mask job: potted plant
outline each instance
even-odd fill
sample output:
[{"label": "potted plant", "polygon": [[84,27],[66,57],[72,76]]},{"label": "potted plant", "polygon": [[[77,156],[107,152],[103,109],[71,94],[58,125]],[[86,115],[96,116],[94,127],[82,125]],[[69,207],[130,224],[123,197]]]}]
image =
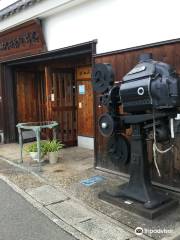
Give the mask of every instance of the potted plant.
[{"label": "potted plant", "polygon": [[50,164],[54,164],[57,163],[58,159],[59,152],[63,147],[64,145],[60,142],[56,140],[51,140],[53,141],[47,141],[45,145],[46,152],[48,153],[48,156]]},{"label": "potted plant", "polygon": [[[24,148],[25,151],[29,153],[29,154],[33,160],[38,161],[38,155],[37,142],[34,142],[30,144],[27,144]],[[47,153],[46,150],[46,141],[41,141],[40,144],[40,150],[41,154],[40,158],[42,161],[42,159],[46,154]]]}]

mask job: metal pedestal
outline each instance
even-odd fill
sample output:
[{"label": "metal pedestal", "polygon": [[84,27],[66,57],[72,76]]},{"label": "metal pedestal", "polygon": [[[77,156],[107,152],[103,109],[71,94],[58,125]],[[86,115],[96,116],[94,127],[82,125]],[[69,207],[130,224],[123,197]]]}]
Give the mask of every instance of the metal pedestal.
[{"label": "metal pedestal", "polygon": [[[115,191],[111,190],[100,194],[100,198],[101,198],[112,203],[113,202],[118,206],[116,197],[122,202],[120,199],[121,198],[125,200],[129,199],[141,203],[137,208],[152,209],[157,209],[164,204],[169,208],[178,204],[178,202],[174,200],[165,193],[157,191],[152,187],[149,170],[149,165],[147,156],[147,152],[146,141],[143,133],[143,129],[140,124],[136,124],[132,125],[133,130],[131,146],[131,157],[130,174],[130,178],[128,183],[118,187]],[[113,200],[114,197],[114,202]]]}]

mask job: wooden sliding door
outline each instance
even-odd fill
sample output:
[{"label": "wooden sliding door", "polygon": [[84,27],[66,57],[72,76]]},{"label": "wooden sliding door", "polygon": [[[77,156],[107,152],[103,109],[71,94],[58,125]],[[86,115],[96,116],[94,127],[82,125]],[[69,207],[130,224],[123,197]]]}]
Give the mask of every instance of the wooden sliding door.
[{"label": "wooden sliding door", "polygon": [[[17,111],[16,118],[17,122],[30,122],[47,121],[51,120],[56,121],[59,123],[57,138],[63,142],[67,146],[72,146],[77,145],[77,125],[76,102],[76,88],[75,84],[74,71],[70,69],[66,70],[60,69],[52,69],[48,67],[44,67],[44,71],[16,71],[15,75],[16,81],[16,107]],[[47,130],[42,132],[43,136],[46,138],[51,136],[51,131]]]},{"label": "wooden sliding door", "polygon": [[16,83],[16,110],[17,108],[16,115],[16,121],[19,122],[31,122],[44,121],[46,118],[45,96],[45,91],[44,76],[43,72],[22,71],[18,71],[15,73]]},{"label": "wooden sliding door", "polygon": [[76,88],[75,84],[74,71],[70,69],[51,69],[51,78],[50,89],[51,111],[51,119],[56,121],[59,123],[58,138],[67,146],[72,146],[77,145],[77,124],[76,101]]}]

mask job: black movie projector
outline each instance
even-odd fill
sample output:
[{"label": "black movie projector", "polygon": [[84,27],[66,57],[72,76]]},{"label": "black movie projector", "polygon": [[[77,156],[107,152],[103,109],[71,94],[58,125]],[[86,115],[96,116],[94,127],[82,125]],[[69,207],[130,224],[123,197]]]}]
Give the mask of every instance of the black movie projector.
[{"label": "black movie projector", "polygon": [[[92,82],[94,91],[100,94],[100,104],[106,106],[108,111],[100,116],[98,121],[100,133],[107,138],[112,135],[116,135],[119,142],[119,150],[114,153],[121,155],[121,161],[125,164],[128,164],[130,155],[130,178],[129,183],[119,186],[116,191],[107,191],[109,195],[115,198],[121,198],[134,200],[143,204],[145,209],[154,209],[167,203],[169,207],[173,201],[168,195],[158,192],[152,187],[149,168],[149,164],[147,156],[147,146],[146,140],[150,135],[153,141],[154,157],[155,166],[160,176],[160,172],[156,160],[156,152],[164,153],[170,150],[174,146],[171,146],[164,150],[158,148],[157,143],[162,143],[174,138],[174,134],[173,121],[177,114],[180,106],[180,81],[174,69],[169,65],[162,62],[154,61],[151,54],[142,54],[137,65],[123,77],[123,81],[114,83],[114,74],[111,64],[96,64],[93,71],[93,77]],[[129,146],[128,141],[124,135],[123,130],[132,127],[131,145]],[[123,111],[123,115],[120,111],[120,106]]]}]

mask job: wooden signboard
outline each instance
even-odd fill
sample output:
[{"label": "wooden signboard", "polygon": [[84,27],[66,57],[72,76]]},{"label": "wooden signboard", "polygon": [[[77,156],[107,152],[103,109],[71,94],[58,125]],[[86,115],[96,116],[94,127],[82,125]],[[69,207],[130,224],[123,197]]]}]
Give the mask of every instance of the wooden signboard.
[{"label": "wooden signboard", "polygon": [[41,26],[40,21],[36,19],[23,24],[9,30],[0,33],[0,61],[8,60],[30,55],[36,54],[41,52],[46,51],[46,46],[43,35]]},{"label": "wooden signboard", "polygon": [[89,66],[84,66],[86,67],[81,67],[77,68],[77,72],[76,77],[77,80],[91,80],[91,67]]}]

